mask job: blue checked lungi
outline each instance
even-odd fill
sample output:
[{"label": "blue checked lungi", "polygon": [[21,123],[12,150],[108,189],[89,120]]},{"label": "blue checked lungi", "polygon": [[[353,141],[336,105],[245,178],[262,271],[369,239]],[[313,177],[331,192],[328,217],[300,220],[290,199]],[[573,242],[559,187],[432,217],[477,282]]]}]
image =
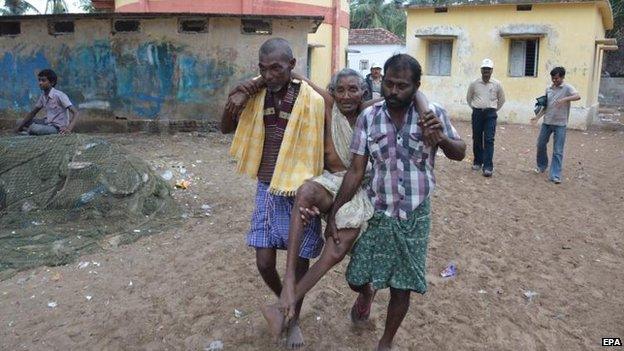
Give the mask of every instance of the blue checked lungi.
[{"label": "blue checked lungi", "polygon": [[[252,215],[251,224],[251,228],[247,236],[247,244],[252,247],[261,248],[287,249],[288,241],[290,217],[293,207],[295,198],[270,194],[268,190],[270,185],[262,182],[258,182],[255,203],[255,208]],[[309,259],[317,257],[321,252],[324,242],[321,236],[321,225],[320,220],[317,216],[309,225],[305,227],[299,252],[299,257]]]}]

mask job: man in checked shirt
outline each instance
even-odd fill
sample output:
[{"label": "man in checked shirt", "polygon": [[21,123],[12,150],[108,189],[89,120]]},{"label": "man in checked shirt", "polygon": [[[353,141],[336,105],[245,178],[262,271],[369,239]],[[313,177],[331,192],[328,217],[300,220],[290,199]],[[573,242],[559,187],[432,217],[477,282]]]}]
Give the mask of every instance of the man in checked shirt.
[{"label": "man in checked shirt", "polygon": [[452,125],[444,109],[434,103],[431,107],[435,115],[421,118],[412,102],[412,98],[420,85],[421,66],[412,56],[400,54],[392,57],[385,63],[382,89],[385,100],[366,109],[358,118],[351,146],[353,158],[328,218],[329,233],[335,241],[341,242],[336,230],[335,215],[339,208],[351,199],[358,189],[364,177],[368,158],[372,160],[371,183],[368,190],[376,212],[368,224],[368,228],[354,245],[346,277],[351,288],[359,294],[352,310],[352,318],[362,320],[368,318],[375,291],[390,287],[390,296],[384,333],[377,346],[377,350],[391,350],[393,339],[409,308],[411,291],[426,293],[425,265],[428,237],[430,229],[430,196],[435,186],[433,170],[436,151],[439,146],[448,158],[460,161],[465,157],[466,146]]}]

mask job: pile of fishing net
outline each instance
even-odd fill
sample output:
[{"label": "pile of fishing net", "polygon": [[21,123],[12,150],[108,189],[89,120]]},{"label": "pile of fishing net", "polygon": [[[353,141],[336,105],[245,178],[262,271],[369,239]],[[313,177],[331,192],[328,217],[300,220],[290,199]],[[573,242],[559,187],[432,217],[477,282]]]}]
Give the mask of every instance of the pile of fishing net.
[{"label": "pile of fishing net", "polygon": [[155,233],[171,225],[180,217],[178,209],[171,195],[170,186],[150,169],[147,163],[120,147],[99,138],[81,135],[32,137],[10,137],[0,138],[0,279],[10,276],[17,271],[41,265],[59,265],[71,262],[83,253],[90,252],[105,245],[113,238],[116,245],[132,242],[141,236]]}]

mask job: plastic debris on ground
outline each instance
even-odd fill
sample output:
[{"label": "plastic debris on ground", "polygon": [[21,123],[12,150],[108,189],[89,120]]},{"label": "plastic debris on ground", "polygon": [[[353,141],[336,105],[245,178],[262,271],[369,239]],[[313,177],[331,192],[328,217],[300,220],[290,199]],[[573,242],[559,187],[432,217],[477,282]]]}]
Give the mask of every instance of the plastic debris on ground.
[{"label": "plastic debris on ground", "polygon": [[57,306],[57,302],[53,301],[51,302],[50,302],[46,305],[50,308],[56,308]]},{"label": "plastic debris on ground", "polygon": [[186,180],[180,180],[176,182],[175,186],[176,188],[186,190],[190,186],[190,182]]},{"label": "plastic debris on ground", "polygon": [[173,172],[171,170],[167,170],[161,174],[161,176],[164,180],[168,181],[172,179],[173,177]]},{"label": "plastic debris on ground", "polygon": [[529,301],[531,301],[536,297],[540,294],[539,293],[529,290],[523,292],[523,296]]},{"label": "plastic debris on ground", "polygon": [[223,342],[220,340],[217,340],[210,342],[208,346],[204,348],[204,351],[219,351],[223,350],[224,346]]},{"label": "plastic debris on ground", "polygon": [[234,309],[234,313],[236,318],[241,318],[246,314],[243,311],[236,309]]},{"label": "plastic debris on ground", "polygon": [[449,264],[440,274],[441,276],[445,278],[452,277],[456,276],[457,272],[457,269],[455,265],[453,264]]}]

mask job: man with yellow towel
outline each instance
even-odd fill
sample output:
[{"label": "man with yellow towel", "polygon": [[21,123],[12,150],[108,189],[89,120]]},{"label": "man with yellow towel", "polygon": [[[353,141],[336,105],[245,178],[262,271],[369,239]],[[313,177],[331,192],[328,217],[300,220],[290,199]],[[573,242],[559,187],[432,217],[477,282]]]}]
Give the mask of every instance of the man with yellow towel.
[{"label": "man with yellow towel", "polygon": [[[240,83],[230,94],[222,117],[221,128],[223,133],[235,132],[230,152],[237,161],[237,171],[258,179],[255,207],[251,221],[251,229],[247,236],[247,244],[256,249],[256,263],[261,276],[270,289],[279,297],[282,289],[281,279],[276,269],[276,249],[287,249],[290,216],[293,207],[296,190],[308,179],[321,174],[323,169],[323,135],[325,108],[324,99],[304,81],[293,79],[291,73],[296,63],[289,43],[281,38],[273,38],[266,41],[259,49],[259,63],[260,77],[251,82]],[[320,221],[317,217],[305,229],[296,270],[297,282],[309,268],[309,259],[317,257],[323,246]],[[302,300],[298,302],[294,321],[288,329],[287,347],[296,348],[303,345],[303,337],[297,322]]]}]

